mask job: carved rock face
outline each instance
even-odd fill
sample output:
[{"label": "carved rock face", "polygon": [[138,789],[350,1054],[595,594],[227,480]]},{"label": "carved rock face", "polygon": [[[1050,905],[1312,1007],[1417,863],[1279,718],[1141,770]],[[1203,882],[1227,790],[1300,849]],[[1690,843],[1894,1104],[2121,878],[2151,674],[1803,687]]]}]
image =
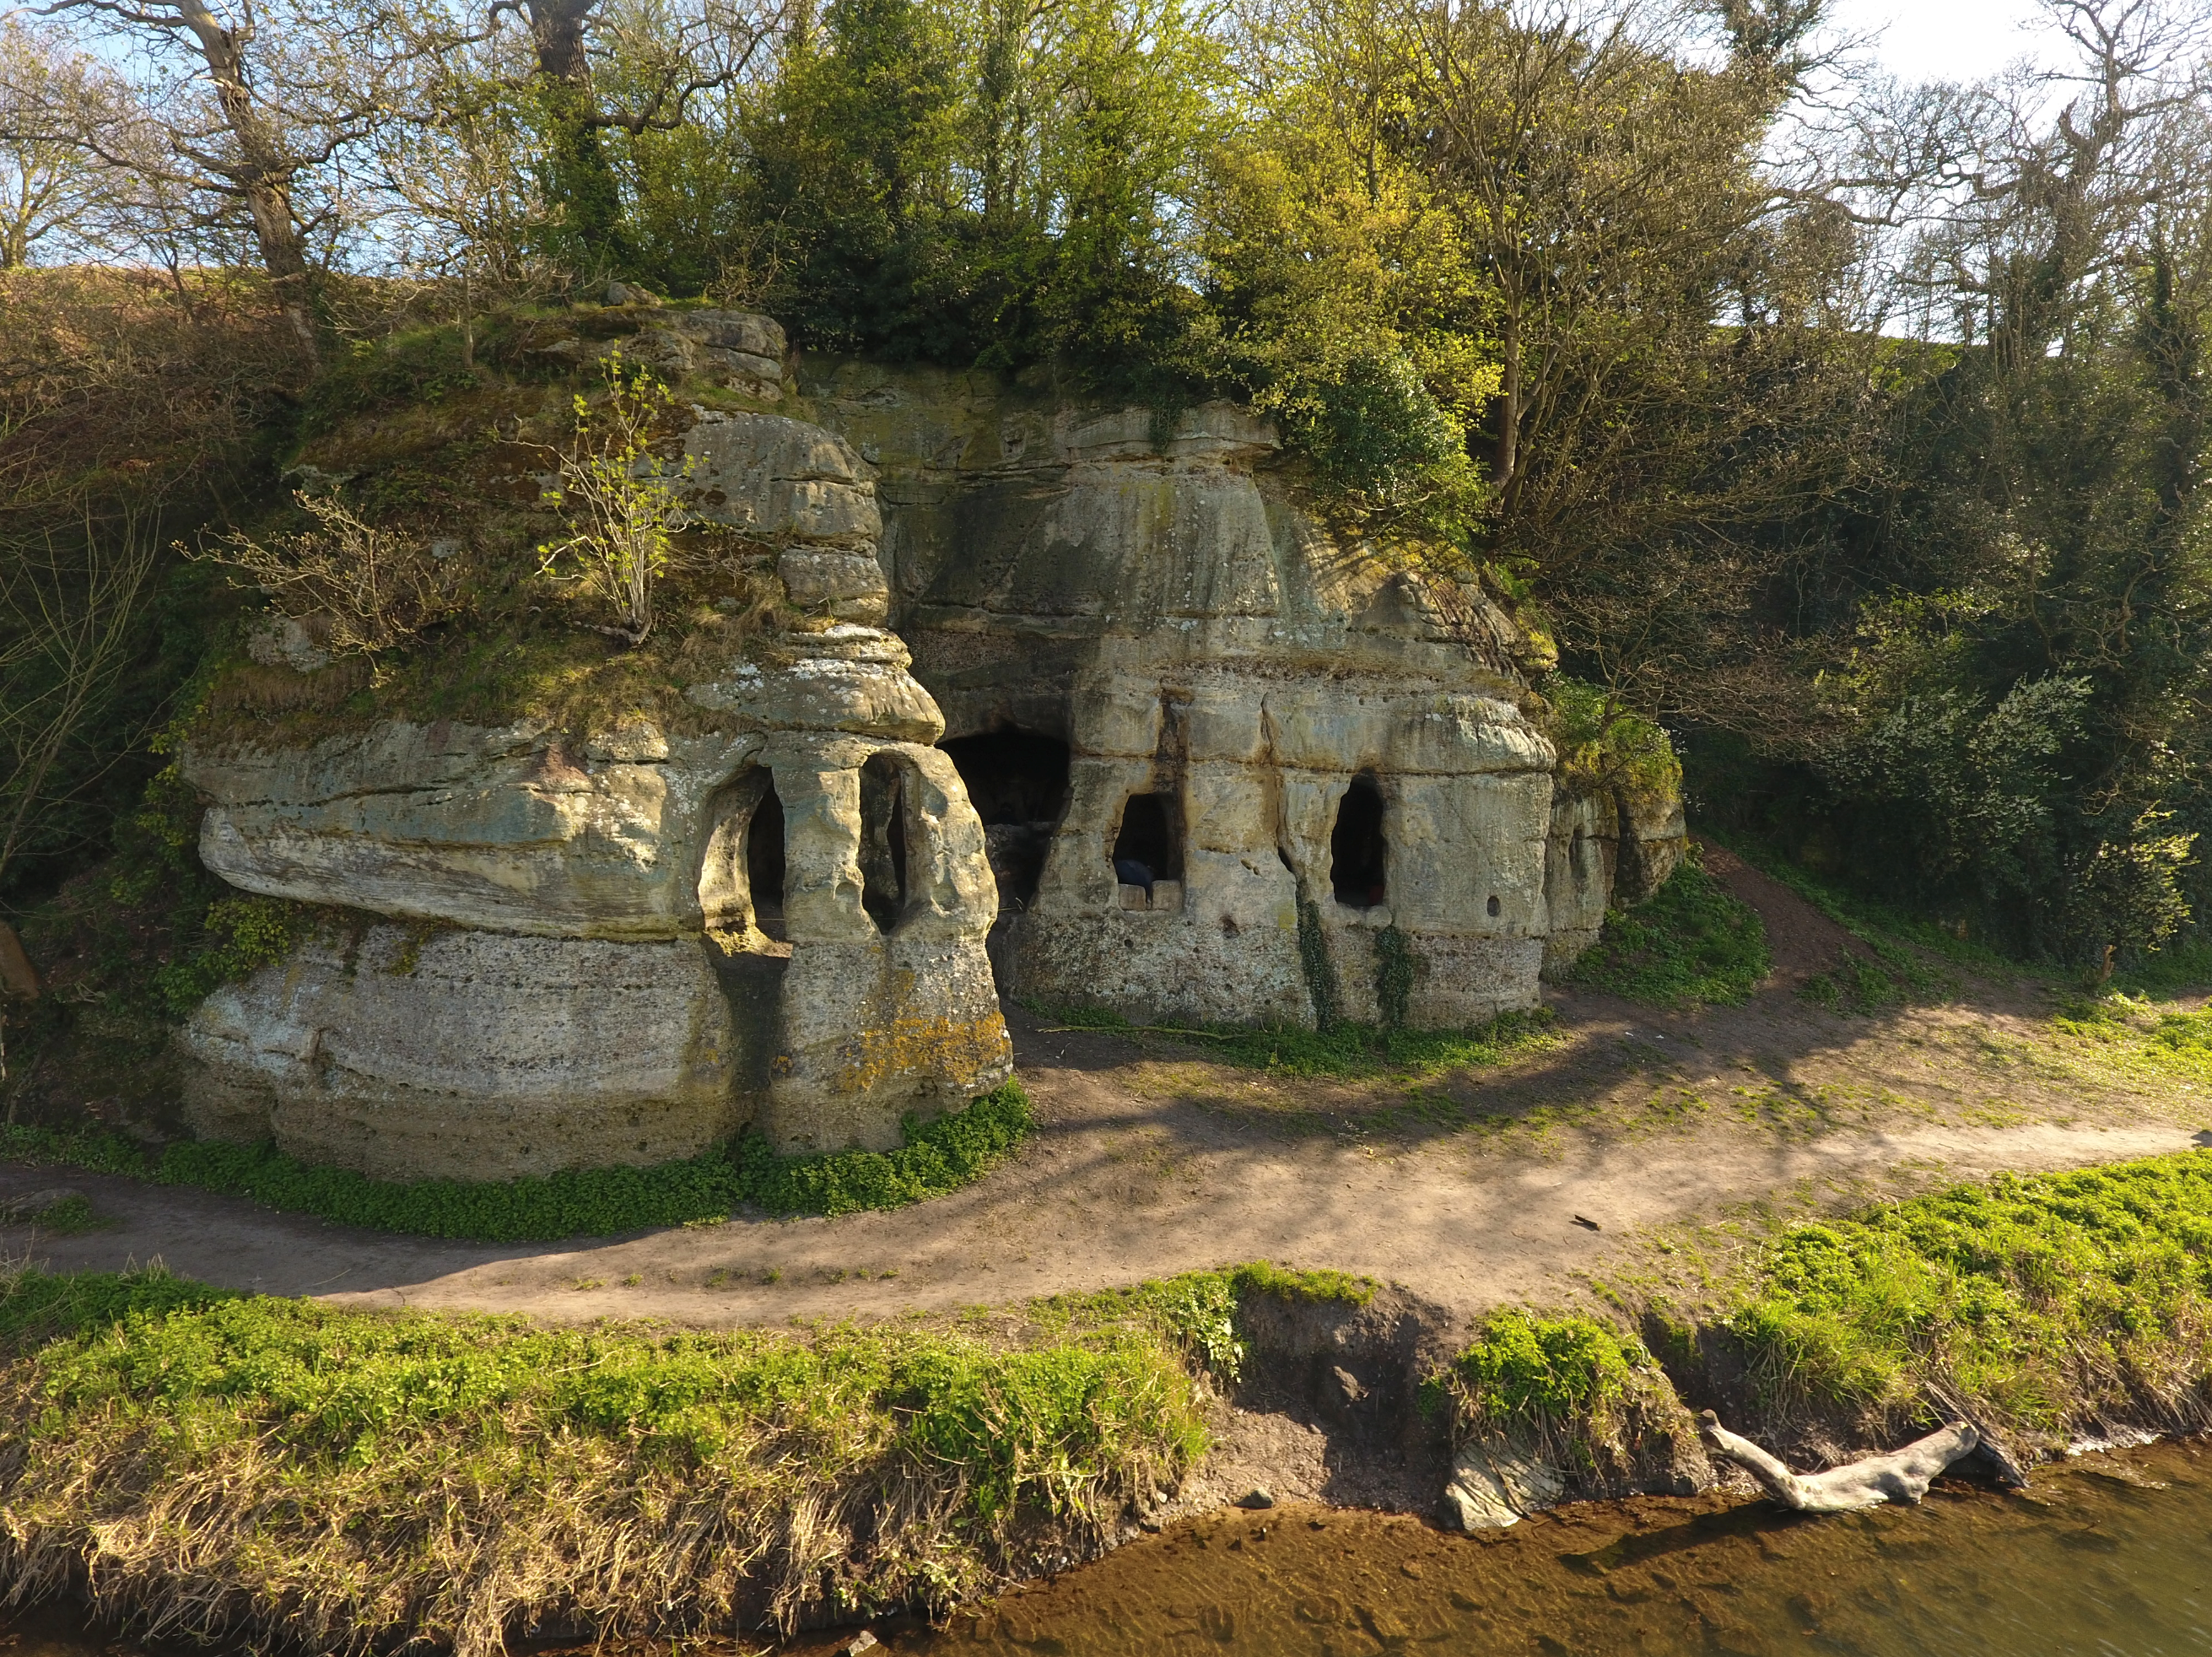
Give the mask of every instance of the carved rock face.
[{"label": "carved rock face", "polygon": [[[1451,1028],[1535,1003],[1540,970],[1565,965],[1595,938],[1620,859],[1613,799],[1553,807],[1554,753],[1522,710],[1513,625],[1474,589],[1424,579],[1331,537],[1255,468],[1276,445],[1269,428],[1229,407],[1205,405],[1162,433],[1150,410],[1084,411],[1029,402],[987,379],[807,358],[798,367],[802,394],[880,475],[893,623],[909,643],[978,798],[996,795],[988,754],[1011,733],[1064,745],[1064,788],[1042,819],[987,806],[985,821],[1005,841],[1047,841],[1039,871],[994,943],[1002,987],[1059,1002],[1102,1004],[1131,1016],[1310,1023],[1329,1016]],[[1643,811],[1636,867],[1662,876],[1680,823]]]},{"label": "carved rock face", "polygon": [[[206,865],[241,889],[415,922],[319,944],[210,998],[186,1030],[194,1118],[206,1132],[276,1138],[301,1155],[387,1174],[481,1176],[694,1153],[750,1120],[787,1152],[896,1145],[902,1113],[955,1108],[1010,1073],[1000,990],[1188,1019],[1308,1023],[1329,1017],[1455,1028],[1535,1002],[1539,969],[1567,962],[1592,940],[1616,883],[1656,886],[1681,845],[1679,800],[1559,796],[1552,748],[1524,713],[1512,624],[1472,588],[1421,579],[1327,534],[1255,467],[1275,445],[1263,423],[1212,404],[1162,432],[1150,410],[1085,411],[1025,401],[991,378],[801,362],[795,388],[818,424],[773,413],[702,410],[684,435],[687,510],[772,549],[784,591],[783,622],[684,693],[699,714],[678,732],[639,719],[608,732],[390,722],[305,748],[192,750],[185,774],[211,798],[201,841]],[[674,351],[783,358],[780,330],[738,313],[654,311],[640,326]]]},{"label": "carved rock face", "polygon": [[[692,1155],[752,1120],[785,1152],[895,1148],[906,1112],[932,1117],[999,1084],[1011,1071],[1011,1052],[984,946],[997,907],[981,826],[939,739],[944,721],[898,637],[880,629],[888,592],[872,549],[878,508],[858,457],[833,434],[775,416],[703,419],[690,433],[696,511],[779,545],[788,598],[805,623],[769,637],[686,693],[716,729],[674,736],[645,722],[580,740],[537,724],[492,728],[387,723],[306,749],[190,751],[185,773],[213,799],[201,831],[206,865],[244,889],[441,926],[405,973],[365,979],[326,944],[210,998],[187,1028],[191,1113],[203,1132],[276,1139],[296,1154],[389,1176],[483,1177]],[[363,949],[392,953],[392,928],[374,928]]]}]

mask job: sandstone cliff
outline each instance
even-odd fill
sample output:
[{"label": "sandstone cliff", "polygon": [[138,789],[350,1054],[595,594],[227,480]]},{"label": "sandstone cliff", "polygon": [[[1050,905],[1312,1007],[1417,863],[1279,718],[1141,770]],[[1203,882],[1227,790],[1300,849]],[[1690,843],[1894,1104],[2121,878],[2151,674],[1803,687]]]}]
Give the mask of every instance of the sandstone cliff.
[{"label": "sandstone cliff", "polygon": [[1513,662],[1514,627],[1473,587],[1422,580],[1333,540],[1271,472],[1272,431],[1222,404],[1191,410],[1163,432],[1150,411],[1081,409],[1014,391],[995,379],[794,358],[779,383],[763,368],[781,337],[765,319],[695,311],[551,340],[542,355],[586,360],[612,334],[697,396],[679,423],[688,509],[759,552],[774,623],[726,646],[707,628],[684,645],[679,701],[579,727],[539,713],[481,724],[375,714],[289,741],[231,725],[193,742],[184,770],[210,798],[201,846],[207,865],[243,889],[379,916],[211,997],[185,1032],[197,1125],[380,1174],[486,1176],[686,1155],[751,1121],[787,1151],[894,1144],[902,1112],[935,1113],[1002,1080],[1009,1056],[996,991],[1163,1017],[1309,1024],[1330,1017],[1457,1027],[1535,1001],[1538,975],[1586,947],[1618,885],[1648,890],[1680,853],[1680,803],[1565,788]]}]

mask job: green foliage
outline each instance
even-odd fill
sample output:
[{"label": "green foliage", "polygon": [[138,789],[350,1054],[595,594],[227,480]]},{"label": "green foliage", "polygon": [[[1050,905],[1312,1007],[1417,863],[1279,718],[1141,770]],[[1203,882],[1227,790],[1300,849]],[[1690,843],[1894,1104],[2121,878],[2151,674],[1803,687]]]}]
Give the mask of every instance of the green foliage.
[{"label": "green foliage", "polygon": [[1524,1427],[1540,1433],[1601,1415],[1626,1397],[1632,1373],[1651,1363],[1641,1344],[1584,1316],[1545,1319],[1516,1310],[1494,1314],[1486,1321],[1477,1339],[1451,1362],[1449,1381],[1468,1420],[1492,1429]]},{"label": "green foliage", "polygon": [[1472,1030],[1431,1031],[1361,1025],[1340,1019],[1319,1030],[1171,1023],[1139,1026],[1105,1009],[1051,1009],[1051,1015],[1073,1027],[1104,1032],[1154,1035],[1190,1041],[1211,1059],[1293,1077],[1356,1077],[1396,1070],[1425,1073],[1461,1067],[1496,1065],[1511,1053],[1547,1041],[1553,1015],[1544,1010],[1510,1012]]},{"label": "green foliage", "polygon": [[1401,1029],[1407,1021],[1414,974],[1413,953],[1406,935],[1394,924],[1376,932],[1374,944],[1376,965],[1376,996],[1382,1027],[1387,1030]]},{"label": "green foliage", "polygon": [[1562,673],[1553,673],[1544,679],[1542,724],[1558,754],[1562,772],[1587,789],[1622,787],[1643,793],[1664,794],[1678,789],[1682,772],[1667,731],[1607,691]]},{"label": "green foliage", "polygon": [[1297,938],[1301,971],[1314,1009],[1316,1023],[1324,1031],[1338,1026],[1338,980],[1316,901],[1302,895],[1297,899]]},{"label": "green foliage", "polygon": [[[1757,1256],[1753,1284],[1727,1318],[1765,1405],[1784,1411],[1808,1406],[1899,1418],[1925,1415],[1938,1388],[1988,1411],[1990,1418],[2050,1432],[2094,1419],[2100,1409],[2148,1408],[2179,1425],[2203,1413],[2198,1388],[2212,1377],[2204,1337],[2212,1327],[2212,1153],[2196,1151],[2063,1174],[2000,1177],[1788,1230]],[[2177,1029],[2177,1042],[2197,1039],[2192,1027]]]},{"label": "green foliage", "polygon": [[1067,1328],[1132,1321],[1158,1331],[1189,1359],[1224,1382],[1237,1381],[1247,1350],[1238,1318],[1248,1303],[1261,1296],[1287,1302],[1364,1306],[1371,1301],[1378,1287],[1371,1279],[1335,1271],[1298,1271],[1260,1260],[1085,1294],[1066,1294],[1033,1303],[1031,1314],[1048,1326]]},{"label": "green foliage", "polygon": [[374,1181],[353,1171],[302,1164],[268,1144],[244,1146],[214,1141],[181,1141],[152,1158],[115,1135],[9,1126],[0,1127],[0,1154],[15,1160],[72,1163],[248,1198],[273,1208],[396,1233],[495,1241],[547,1241],[577,1235],[600,1235],[722,1218],[748,1205],[774,1214],[830,1215],[909,1205],[969,1184],[1006,1156],[1034,1126],[1027,1099],[1012,1082],[927,1125],[907,1119],[904,1146],[887,1153],[851,1151],[804,1157],[781,1157],[751,1130],[730,1146],[695,1158],[653,1167],[572,1170],[509,1182],[434,1181],[402,1184]]},{"label": "green foliage", "polygon": [[12,1271],[0,1277],[0,1349],[14,1356],[48,1343],[240,1298],[238,1292],[177,1278],[156,1266],[116,1274],[55,1274],[40,1271]]},{"label": "green foliage", "polygon": [[292,901],[251,895],[216,899],[205,911],[198,938],[188,954],[155,970],[153,986],[170,1016],[181,1020],[216,987],[285,959],[317,928],[322,918],[320,912]]},{"label": "green foliage", "polygon": [[1748,997],[1770,968],[1764,928],[1756,913],[1722,889],[1690,855],[1647,903],[1631,912],[1608,911],[1601,939],[1571,968],[1571,980],[1656,1005],[1738,1004]]}]

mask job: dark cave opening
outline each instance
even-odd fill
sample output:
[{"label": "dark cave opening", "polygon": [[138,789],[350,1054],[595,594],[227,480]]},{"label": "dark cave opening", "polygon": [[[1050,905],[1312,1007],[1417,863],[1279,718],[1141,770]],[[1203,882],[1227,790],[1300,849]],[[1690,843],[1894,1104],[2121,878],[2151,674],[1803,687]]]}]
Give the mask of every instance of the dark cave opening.
[{"label": "dark cave opening", "polygon": [[763,933],[780,941],[785,937],[783,902],[786,871],[784,812],[771,780],[750,816],[745,833],[744,855],[747,883],[755,924]]},{"label": "dark cave opening", "polygon": [[862,766],[860,775],[861,840],[860,859],[863,881],[862,907],[884,932],[892,932],[908,910],[910,891],[908,815],[911,801],[908,765],[888,754],[877,753]]},{"label": "dark cave opening", "polygon": [[1033,903],[1053,838],[1068,802],[1069,749],[1057,738],[1017,730],[1004,730],[950,739],[940,744],[957,768],[984,828],[989,862],[998,885],[1002,913],[1023,913]]},{"label": "dark cave opening", "polygon": [[1125,804],[1110,857],[1117,876],[1122,884],[1141,885],[1149,889],[1156,881],[1179,881],[1182,877],[1181,849],[1174,796],[1159,792],[1131,796]]},{"label": "dark cave opening", "polygon": [[1378,906],[1387,900],[1387,841],[1384,832],[1384,803],[1379,786],[1372,776],[1364,774],[1353,779],[1341,802],[1331,840],[1332,861],[1331,881],[1337,902],[1362,909]]}]

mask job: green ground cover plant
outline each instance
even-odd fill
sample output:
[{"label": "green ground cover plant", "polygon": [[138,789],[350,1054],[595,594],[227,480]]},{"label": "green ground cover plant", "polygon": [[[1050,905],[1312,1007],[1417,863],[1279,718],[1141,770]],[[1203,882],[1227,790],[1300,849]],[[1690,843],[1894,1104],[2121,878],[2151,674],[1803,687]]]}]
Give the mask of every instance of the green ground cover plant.
[{"label": "green ground cover plant", "polygon": [[1189,1042],[1211,1058],[1229,1065],[1270,1071],[1286,1077],[1355,1077],[1393,1071],[1431,1074],[1458,1068],[1495,1066],[1514,1054],[1540,1047],[1550,1041],[1553,1016],[1546,1009],[1508,1012],[1480,1026],[1460,1031],[1425,1031],[1332,1020],[1319,1029],[1224,1025],[1178,1022],[1139,1024],[1106,1009],[1032,1006],[1031,1010],[1072,1029],[1112,1034],[1163,1036]]},{"label": "green ground cover plant", "polygon": [[1692,852],[1651,898],[1632,912],[1608,911],[1599,941],[1576,964],[1569,975],[1572,981],[1660,1005],[1736,1005],[1747,998],[1771,967],[1763,926],[1756,913],[1722,888],[1703,868]]},{"label": "green ground cover plant", "polygon": [[0,1128],[0,1156],[15,1161],[61,1163],[251,1198],[268,1206],[392,1232],[483,1241],[549,1241],[718,1220],[748,1207],[775,1215],[830,1215],[907,1205],[969,1184],[1011,1153],[1034,1125],[1026,1094],[1012,1081],[929,1124],[907,1119],[905,1144],[890,1152],[849,1151],[806,1158],[779,1156],[755,1131],[701,1156],[648,1168],[580,1169],[504,1182],[433,1180],[406,1183],[377,1181],[354,1171],[303,1164],[266,1143],[251,1146],[200,1140],[179,1141],[154,1154],[118,1135],[96,1129],[55,1130],[16,1124]]},{"label": "green ground cover plant", "polygon": [[1255,1298],[1364,1306],[1371,1302],[1378,1286],[1372,1279],[1332,1270],[1301,1271],[1258,1260],[1085,1294],[1064,1294],[1030,1303],[1030,1316],[1042,1326],[1058,1330],[1127,1321],[1151,1328],[1171,1342],[1186,1357],[1224,1384],[1239,1379],[1247,1349],[1237,1320],[1240,1308]]},{"label": "green ground cover plant", "polygon": [[1486,1318],[1472,1342],[1423,1388],[1424,1408],[1449,1407],[1454,1440],[1513,1443],[1533,1450],[1553,1466],[1571,1471],[1589,1495],[1616,1492],[1668,1480],[1683,1448],[1694,1441],[1694,1429],[1668,1380],[1642,1341],[1589,1315],[1505,1308]]},{"label": "green ground cover plant", "polygon": [[1815,1414],[1877,1429],[1899,1428],[1959,1410],[2042,1443],[2114,1418],[2175,1430],[2202,1430],[2212,1418],[2212,1150],[2198,1150],[2069,1172],[1964,1185],[1785,1230],[1757,1251],[1747,1281],[1733,1292],[1720,1322],[1743,1354],[1759,1406],[1780,1421]]},{"label": "green ground cover plant", "polygon": [[91,1582],[95,1612],[170,1632],[357,1654],[417,1641],[469,1657],[494,1657],[511,1633],[550,1621],[583,1621],[609,1638],[628,1632],[731,1631],[915,1603],[940,1609],[1048,1556],[1092,1552],[1131,1502],[1176,1479],[1206,1448],[1200,1389],[1171,1344],[1135,1325],[1072,1330],[1043,1344],[1009,1350],[963,1332],[886,1326],[698,1334],[625,1326],[550,1330],[518,1319],[344,1310],[308,1302],[242,1296],[149,1272],[67,1278],[24,1272],[0,1278],[0,1493],[11,1520],[0,1589],[27,1600]]}]

